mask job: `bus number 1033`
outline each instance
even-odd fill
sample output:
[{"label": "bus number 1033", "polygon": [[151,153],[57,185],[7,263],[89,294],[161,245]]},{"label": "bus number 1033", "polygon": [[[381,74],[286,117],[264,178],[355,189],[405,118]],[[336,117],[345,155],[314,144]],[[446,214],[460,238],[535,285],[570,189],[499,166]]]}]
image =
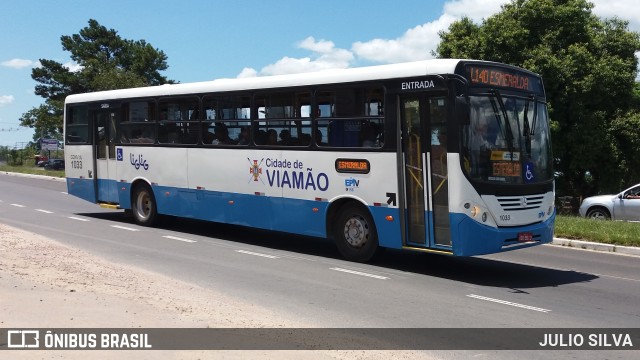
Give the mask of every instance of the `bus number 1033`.
[{"label": "bus number 1033", "polygon": [[76,169],[82,169],[82,160],[71,160],[71,168]]}]

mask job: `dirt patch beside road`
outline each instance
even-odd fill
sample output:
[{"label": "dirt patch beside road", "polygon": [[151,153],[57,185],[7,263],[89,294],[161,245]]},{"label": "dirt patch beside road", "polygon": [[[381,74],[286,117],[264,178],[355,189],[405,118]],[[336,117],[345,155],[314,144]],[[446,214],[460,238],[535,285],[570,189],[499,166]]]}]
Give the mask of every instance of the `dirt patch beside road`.
[{"label": "dirt patch beside road", "polygon": [[[277,327],[293,328],[314,326],[255,304],[217,292],[134,267],[110,262],[81,250],[69,247],[41,236],[0,224],[0,328],[11,328],[215,328],[228,327],[232,328]],[[359,358],[424,358],[424,354],[411,352],[359,351],[153,351],[66,351],[11,351],[11,358],[38,359],[42,358],[105,359],[117,358],[138,359],[176,358],[181,359],[221,358],[229,359],[252,358],[292,359]]]}]

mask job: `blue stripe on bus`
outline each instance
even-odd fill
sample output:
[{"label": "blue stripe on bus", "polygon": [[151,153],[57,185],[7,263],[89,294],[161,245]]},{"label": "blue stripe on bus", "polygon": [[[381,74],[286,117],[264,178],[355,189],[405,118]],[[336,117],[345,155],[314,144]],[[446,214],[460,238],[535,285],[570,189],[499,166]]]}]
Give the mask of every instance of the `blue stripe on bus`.
[{"label": "blue stripe on bus", "polygon": [[[319,237],[327,237],[325,220],[329,202],[272,197],[265,196],[159,186],[152,186],[159,213],[202,220],[225,223]],[[546,221],[532,225],[514,228],[495,228],[478,223],[464,214],[450,213],[451,239],[460,239],[453,242],[453,253],[457,256],[469,256],[487,254],[533,246],[542,243],[548,243],[552,240],[555,214]],[[379,207],[369,207],[377,229],[380,246],[401,249],[402,245],[400,237],[399,210],[395,208]],[[95,181],[91,179],[67,179],[68,190],[70,194],[95,203]],[[131,183],[117,182],[119,206],[124,209],[131,209]],[[527,243],[517,243],[517,237],[520,232],[531,232],[537,242]],[[393,216],[393,221],[385,220],[388,215]]]},{"label": "blue stripe on bus", "polygon": [[[156,200],[158,212],[163,214],[202,220],[232,224],[319,237],[327,237],[325,222],[329,202],[324,201],[304,200],[212,191],[159,186],[153,186],[152,189]],[[379,244],[384,247],[401,248],[398,208],[369,207],[378,231]],[[67,179],[68,184],[74,182],[74,186],[68,185],[68,193],[96,204],[94,179]],[[131,183],[117,182],[119,205],[121,209],[130,209],[132,205],[131,192]],[[391,222],[386,220],[387,215],[392,215],[395,220]]]},{"label": "blue stripe on bus", "polygon": [[129,183],[123,182],[119,182],[117,185],[118,195],[118,199],[119,199],[118,203],[121,208],[126,209],[131,209],[131,184]]},{"label": "blue stripe on bus", "polygon": [[[329,202],[262,196],[249,194],[230,193],[195,189],[182,189],[170,187],[154,186],[153,190],[159,213],[197,219],[252,227],[318,237],[327,237],[325,222]],[[392,222],[385,220],[386,216],[391,215],[398,220],[398,210],[375,207],[369,207],[377,227],[380,245],[385,247],[402,248],[398,237],[399,227],[397,220]]]},{"label": "blue stripe on bus", "polygon": [[[251,194],[244,194],[192,189],[186,189],[158,186],[154,186],[153,190],[156,200],[159,213],[197,219],[252,227],[307,235],[325,237],[324,216],[328,203],[302,200],[263,196]],[[313,207],[318,208],[318,212],[313,212]]]},{"label": "blue stripe on bus", "polygon": [[[451,225],[452,239],[459,239],[453,243],[453,249],[454,255],[461,256],[468,256],[495,253],[518,249],[551,242],[553,237],[553,227],[555,219],[555,213],[547,220],[543,222],[526,226],[520,226],[512,228],[495,228],[478,223],[465,214],[460,214],[452,213],[450,216],[452,227]],[[535,242],[523,243],[518,243],[518,233],[528,232],[532,233]]]},{"label": "blue stripe on bus", "polygon": [[94,179],[67,178],[67,190],[68,194],[73,195],[90,202],[95,203],[97,202],[96,196],[95,183]]},{"label": "blue stripe on bus", "polygon": [[[402,248],[400,220],[400,212],[398,208],[392,208],[375,206],[373,207],[369,207],[375,224],[378,235],[378,241],[380,246],[384,247],[400,249]],[[388,215],[392,216],[394,220],[392,221],[385,220]]]},{"label": "blue stripe on bus", "polygon": [[[119,199],[117,188],[118,184],[115,180],[101,179],[96,180],[91,179],[67,178],[67,192],[70,194],[94,203],[99,202],[117,203]],[[98,187],[96,192],[96,182]],[[95,197],[97,193],[98,198]]]},{"label": "blue stripe on bus", "polygon": [[100,202],[117,203],[118,199],[117,183],[115,180],[105,179],[97,179],[98,187],[98,199]]}]

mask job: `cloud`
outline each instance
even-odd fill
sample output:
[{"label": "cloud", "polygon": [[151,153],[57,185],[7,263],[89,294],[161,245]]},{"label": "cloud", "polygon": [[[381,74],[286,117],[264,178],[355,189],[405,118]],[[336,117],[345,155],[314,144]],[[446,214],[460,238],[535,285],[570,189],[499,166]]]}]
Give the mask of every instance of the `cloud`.
[{"label": "cloud", "polygon": [[71,61],[64,63],[62,66],[68,68],[70,72],[76,72],[82,70],[84,67],[72,61]]},{"label": "cloud", "polygon": [[308,37],[297,44],[298,48],[312,51],[310,56],[299,58],[294,58],[286,56],[274,63],[264,67],[259,71],[252,68],[244,68],[238,77],[249,77],[308,72],[334,68],[346,68],[352,66],[357,61],[365,61],[383,63],[391,63],[420,60],[432,58],[431,51],[435,50],[440,40],[438,33],[448,28],[450,24],[464,16],[479,22],[483,19],[499,11],[502,5],[510,0],[455,0],[445,3],[442,14],[438,19],[414,27],[408,30],[400,37],[393,39],[375,39],[368,41],[353,43],[350,50],[335,47],[334,42],[326,40],[316,40],[313,36]]},{"label": "cloud", "polygon": [[353,44],[352,51],[361,59],[384,63],[392,63],[408,61],[422,60],[432,58],[431,51],[436,49],[439,39],[438,32],[445,29],[457,19],[447,14],[444,14],[435,21],[419,25],[406,31],[401,37],[394,39],[376,39],[365,42],[357,42]]},{"label": "cloud", "polygon": [[258,76],[258,72],[255,69],[251,68],[245,67],[237,77],[238,78],[247,78],[256,77]]},{"label": "cloud", "polygon": [[1,96],[0,97],[0,107],[11,104],[15,100],[14,96],[10,95],[3,95]]},{"label": "cloud", "polygon": [[364,42],[353,43],[352,50],[360,59],[384,63],[391,63],[421,60],[432,58],[431,52],[436,49],[440,41],[439,32],[447,29],[455,21],[465,16],[478,23],[501,10],[501,6],[509,0],[458,0],[444,3],[443,13],[438,19],[415,27],[408,30],[401,36],[395,39],[375,39]]},{"label": "cloud", "polygon": [[640,32],[640,9],[636,0],[590,0],[594,4],[593,13],[602,18],[610,18],[617,17],[629,21],[629,29],[633,31]]},{"label": "cloud", "polygon": [[263,67],[260,71],[250,68],[244,68],[238,77],[245,77],[288,74],[309,72],[335,68],[345,68],[349,67],[354,59],[354,54],[350,51],[345,49],[337,48],[333,42],[324,40],[317,40],[312,37],[308,37],[297,44],[298,48],[308,50],[312,52],[311,56],[300,58],[294,58],[286,56],[274,63]]},{"label": "cloud", "polygon": [[14,58],[10,60],[1,62],[0,65],[16,69],[20,69],[32,66],[38,63],[31,60]]},{"label": "cloud", "polygon": [[[307,72],[333,68],[347,68],[361,62],[392,63],[421,60],[432,58],[431,52],[436,49],[440,41],[439,32],[446,30],[455,21],[465,16],[479,24],[483,20],[500,11],[502,6],[512,0],[451,0],[444,3],[442,13],[437,19],[410,28],[399,37],[391,39],[378,38],[367,41],[354,42],[349,50],[336,47],[332,41],[326,40],[316,40],[313,36],[308,37],[297,44],[298,48],[310,51],[311,55],[300,58],[284,57],[272,64],[265,66],[259,71],[252,68],[244,68],[238,77],[249,77]],[[637,0],[592,0],[595,5],[593,11],[595,15],[606,18],[617,16],[629,21],[629,28],[633,31],[640,31],[640,7],[636,5]]]},{"label": "cloud", "polygon": [[476,23],[481,23],[481,21],[500,11],[502,6],[511,0],[455,0],[444,3],[444,15],[446,15],[459,19],[465,16],[471,19]]}]

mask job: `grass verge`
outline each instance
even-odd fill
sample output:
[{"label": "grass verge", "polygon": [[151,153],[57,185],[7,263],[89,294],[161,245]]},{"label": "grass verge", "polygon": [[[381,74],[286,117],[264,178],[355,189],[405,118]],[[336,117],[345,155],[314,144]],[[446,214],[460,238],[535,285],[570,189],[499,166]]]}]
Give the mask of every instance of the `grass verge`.
[{"label": "grass verge", "polygon": [[555,237],[589,241],[616,245],[640,247],[640,222],[611,221],[595,220],[572,216],[556,216]]},{"label": "grass verge", "polygon": [[45,170],[44,168],[33,166],[20,166],[0,165],[0,172],[10,172],[30,174],[50,176],[53,177],[64,177],[65,175],[64,170]]}]

